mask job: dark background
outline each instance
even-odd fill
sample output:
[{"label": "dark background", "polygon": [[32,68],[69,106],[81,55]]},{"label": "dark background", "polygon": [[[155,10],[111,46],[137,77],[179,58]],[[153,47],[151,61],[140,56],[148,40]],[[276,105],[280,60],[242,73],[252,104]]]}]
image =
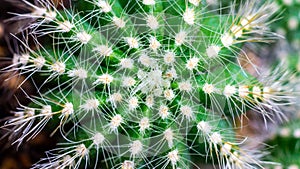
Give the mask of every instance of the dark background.
[{"label": "dark background", "polygon": [[[7,138],[2,138],[5,134],[5,130],[0,130],[0,169],[25,169],[29,168],[42,157],[45,156],[45,151],[54,147],[57,139],[48,137],[49,134],[43,132],[34,139],[17,148],[17,146],[12,146],[8,144]],[[13,34],[21,36],[18,30],[30,22],[30,20],[8,21],[7,19],[15,16],[7,12],[24,13],[30,12],[30,9],[20,0],[0,0],[0,69],[11,64],[11,60],[13,56],[13,53],[18,51],[18,41],[9,34]],[[7,117],[11,116],[10,112],[16,109],[18,101],[22,104],[26,105],[29,101],[24,96],[24,92],[16,87],[24,77],[16,73],[18,72],[6,72],[0,71],[0,126],[2,126],[4,121]],[[34,94],[34,89],[29,81],[22,85],[22,89],[29,95]],[[32,0],[27,1],[32,2]]]}]

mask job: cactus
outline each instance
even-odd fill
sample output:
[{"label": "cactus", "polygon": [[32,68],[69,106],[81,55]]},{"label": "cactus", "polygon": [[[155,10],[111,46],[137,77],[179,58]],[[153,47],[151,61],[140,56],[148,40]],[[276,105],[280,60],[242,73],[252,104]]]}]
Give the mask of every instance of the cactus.
[{"label": "cactus", "polygon": [[[39,0],[37,5],[22,1],[33,9],[29,14],[17,14],[12,20],[28,19],[35,20],[23,28],[28,32],[23,39],[19,38],[23,51],[15,54],[11,65],[1,71],[16,71],[33,80],[38,92],[37,96],[28,96],[33,103],[20,106],[2,128],[8,129],[7,136],[13,145],[21,146],[23,142],[32,139],[42,130],[50,130],[54,134],[61,136],[61,142],[56,149],[47,152],[47,156],[31,167],[34,168],[120,168],[124,169],[143,168],[199,168],[205,163],[222,168],[260,168],[273,163],[262,159],[268,153],[261,149],[250,149],[247,144],[247,138],[238,135],[235,131],[239,127],[236,123],[249,109],[262,116],[265,121],[272,120],[286,120],[286,110],[292,105],[294,97],[289,78],[291,74],[281,67],[259,80],[242,69],[241,62],[245,62],[259,72],[260,68],[255,65],[243,50],[244,43],[267,43],[277,40],[278,36],[270,31],[269,26],[277,11],[273,2],[247,1],[239,5],[234,4],[212,11],[204,1],[196,0],[85,0],[74,1],[70,10],[62,4],[58,6],[47,0]],[[27,37],[33,37],[36,49],[31,49]],[[237,58],[242,54],[246,56],[243,60]],[[46,38],[43,42],[38,41],[40,37]],[[223,13],[223,9],[227,9],[227,13]]]}]

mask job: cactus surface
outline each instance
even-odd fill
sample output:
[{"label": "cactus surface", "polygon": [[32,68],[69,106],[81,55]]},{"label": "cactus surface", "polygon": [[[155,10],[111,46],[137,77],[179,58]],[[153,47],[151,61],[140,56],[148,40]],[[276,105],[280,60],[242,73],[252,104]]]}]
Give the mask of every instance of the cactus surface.
[{"label": "cactus surface", "polygon": [[[13,19],[34,19],[24,29],[27,33],[24,39],[19,39],[22,51],[15,54],[11,65],[1,71],[15,71],[25,75],[35,83],[39,95],[29,97],[33,103],[26,105],[20,105],[19,109],[12,112],[14,117],[8,120],[2,128],[9,130],[7,135],[12,144],[19,146],[25,141],[32,139],[43,130],[50,130],[54,134],[61,136],[61,142],[56,149],[48,151],[46,156],[31,168],[114,168],[120,169],[147,168],[168,168],[177,169],[200,168],[204,164],[211,164],[215,167],[230,169],[264,168],[266,165],[277,164],[263,159],[268,154],[261,148],[251,149],[247,143],[247,138],[239,135],[236,131],[239,127],[235,121],[241,122],[247,111],[260,115],[268,128],[267,121],[284,121],[287,117],[286,111],[292,106],[294,97],[293,88],[290,79],[293,74],[280,67],[259,79],[246,72],[242,66],[251,66],[258,74],[261,68],[256,66],[242,48],[247,44],[271,43],[279,38],[269,27],[276,17],[277,7],[272,1],[247,0],[239,4],[234,2],[228,6],[214,9],[205,1],[193,0],[74,0],[70,9],[61,4],[57,5],[47,0],[38,0],[36,5],[23,0],[33,11],[26,14],[17,14]],[[33,37],[36,48],[32,50],[26,37]],[[40,43],[40,36],[46,39]]]}]

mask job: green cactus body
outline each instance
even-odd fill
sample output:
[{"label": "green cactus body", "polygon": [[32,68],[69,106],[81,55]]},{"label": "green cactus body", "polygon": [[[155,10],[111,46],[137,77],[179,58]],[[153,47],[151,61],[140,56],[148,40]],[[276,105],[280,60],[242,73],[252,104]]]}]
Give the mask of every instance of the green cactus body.
[{"label": "green cactus body", "polygon": [[[248,1],[235,13],[235,7],[228,7],[229,12],[223,14],[221,9],[210,11],[204,2],[197,0],[114,0],[80,0],[73,3],[73,8],[60,10],[46,0],[40,0],[38,8],[26,17],[35,17],[38,25],[33,23],[30,27],[32,36],[51,36],[53,43],[41,44],[36,40],[39,50],[31,50],[24,41],[25,50],[14,58],[16,60],[13,66],[5,69],[7,71],[16,70],[27,74],[37,80],[44,78],[39,96],[32,98],[32,104],[24,106],[14,113],[15,117],[8,121],[4,127],[16,129],[20,132],[12,133],[12,142],[20,144],[28,138],[34,138],[47,124],[53,133],[62,135],[62,145],[48,152],[48,157],[35,164],[32,168],[120,168],[124,169],[143,168],[170,168],[175,169],[200,168],[203,163],[209,163],[222,168],[263,168],[264,162],[260,159],[264,152],[248,150],[243,144],[244,141],[237,138],[234,129],[233,119],[241,117],[247,110],[253,110],[268,119],[279,116],[283,117],[281,106],[290,103],[290,96],[282,90],[273,86],[274,79],[267,77],[268,84],[260,81],[244,71],[237,59],[239,53],[243,53],[242,47],[245,43],[268,42],[278,38],[269,33],[267,29],[269,20],[276,11],[270,2]],[[74,124],[70,129],[66,129],[65,124]],[[247,7],[252,9],[244,11]]]}]

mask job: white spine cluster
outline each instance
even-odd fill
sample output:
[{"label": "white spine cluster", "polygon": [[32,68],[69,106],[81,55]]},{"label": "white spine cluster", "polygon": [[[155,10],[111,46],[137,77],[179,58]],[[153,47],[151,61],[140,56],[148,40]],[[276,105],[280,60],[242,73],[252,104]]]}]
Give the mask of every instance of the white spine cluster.
[{"label": "white spine cluster", "polygon": [[128,58],[124,58],[120,60],[120,64],[121,68],[126,69],[132,69],[134,65],[134,61],[132,59]]},{"label": "white spine cluster", "polygon": [[172,64],[176,61],[175,58],[176,57],[174,52],[171,52],[170,51],[166,52],[166,54],[164,56],[164,62],[167,64]]},{"label": "white spine cluster", "polygon": [[77,77],[79,79],[86,79],[88,77],[88,73],[85,69],[81,68],[77,68],[79,69],[74,69],[67,72],[68,76],[71,77]]},{"label": "white spine cluster", "polygon": [[29,54],[25,53],[23,54],[21,54],[19,60],[20,63],[24,65],[25,65],[29,62],[30,56]]},{"label": "white spine cluster", "polygon": [[99,133],[96,133],[93,137],[93,144],[98,145],[96,146],[103,144],[104,140],[105,142],[105,136],[104,138],[103,134]]},{"label": "white spine cluster", "polygon": [[238,90],[239,96],[242,98],[244,98],[248,96],[249,94],[249,87],[247,86],[240,86]]},{"label": "white spine cluster", "polygon": [[205,83],[203,87],[203,91],[207,94],[211,94],[215,92],[215,88],[213,84],[211,84]]},{"label": "white spine cluster", "polygon": [[137,39],[133,37],[129,37],[125,38],[125,39],[130,48],[139,48],[139,44],[138,39]]},{"label": "white spine cluster", "polygon": [[168,100],[172,100],[175,96],[174,92],[172,91],[174,90],[169,89],[167,90],[165,90],[164,93],[164,97]]},{"label": "white spine cluster", "polygon": [[224,89],[223,93],[226,97],[230,97],[234,95],[235,94],[237,90],[235,86],[230,85],[226,85]]},{"label": "white spine cluster", "polygon": [[52,65],[51,66],[52,71],[57,72],[59,74],[63,74],[65,71],[66,65],[64,63],[57,61],[59,62],[57,62]]},{"label": "white spine cluster", "polygon": [[197,124],[197,129],[205,134],[205,135],[211,132],[212,128],[208,122],[202,121]]},{"label": "white spine cluster", "polygon": [[121,115],[118,114],[114,116],[111,118],[110,124],[110,128],[112,132],[113,131],[116,132],[119,126],[123,123],[123,119]]},{"label": "white spine cluster", "polygon": [[159,114],[162,119],[166,119],[169,115],[170,114],[169,109],[167,106],[163,105],[159,107]]},{"label": "white spine cluster", "polygon": [[52,107],[49,105],[44,105],[41,110],[41,114],[43,114],[47,116],[50,116],[51,118],[52,114]]},{"label": "white spine cluster", "polygon": [[130,144],[130,148],[129,151],[130,151],[132,156],[134,156],[138,155],[142,152],[143,148],[143,143],[142,145],[141,141],[137,140],[135,141],[134,141]]},{"label": "white spine cluster", "polygon": [[175,43],[177,46],[181,46],[185,41],[186,43],[187,33],[188,32],[182,31],[181,31],[175,35]]},{"label": "white spine cluster", "polygon": [[192,58],[191,58],[187,61],[186,66],[187,69],[192,70],[197,68],[199,60],[199,58],[194,57]]},{"label": "white spine cluster", "polygon": [[155,5],[155,0],[143,0],[143,4],[148,5]]},{"label": "white spine cluster", "polygon": [[159,23],[156,17],[152,15],[148,15],[146,19],[147,25],[150,29],[155,30],[159,28]]},{"label": "white spine cluster", "polygon": [[40,56],[36,58],[33,60],[33,63],[37,69],[41,69],[45,64],[46,61],[44,57]]},{"label": "white spine cluster", "polygon": [[157,48],[158,50],[161,46],[160,42],[154,37],[150,37],[149,44],[150,42],[149,47],[149,48],[153,50],[153,51],[157,51]]},{"label": "white spine cluster", "polygon": [[115,16],[112,18],[112,20],[113,22],[117,28],[124,28],[126,26],[126,22],[121,18],[119,18]]},{"label": "white spine cluster", "polygon": [[98,3],[98,5],[104,13],[107,13],[112,11],[112,9],[111,5],[107,2],[103,0],[100,0]]},{"label": "white spine cluster", "polygon": [[181,106],[180,111],[184,117],[188,119],[188,120],[193,119],[194,119],[194,114],[192,108],[190,106],[184,105],[185,106]]},{"label": "white spine cluster", "polygon": [[199,6],[201,0],[189,0],[190,3],[196,6]]},{"label": "white spine cluster", "polygon": [[63,114],[67,116],[68,115],[70,115],[74,113],[73,104],[69,102],[67,102],[64,106],[61,112]]},{"label": "white spine cluster", "polygon": [[137,97],[133,96],[135,97],[131,97],[128,102],[129,108],[130,110],[134,110],[135,109],[139,106],[139,102]]},{"label": "white spine cluster", "polygon": [[174,165],[175,167],[176,163],[180,160],[180,157],[178,153],[179,153],[177,149],[174,150],[169,152],[167,156],[173,167]]},{"label": "white spine cluster", "polygon": [[165,130],[164,134],[164,138],[167,142],[168,143],[168,147],[171,148],[173,147],[174,139],[174,134],[171,128],[169,128]]},{"label": "white spine cluster", "polygon": [[209,46],[206,50],[206,53],[209,58],[216,58],[218,55],[221,49],[219,46],[215,45],[213,45]]},{"label": "white spine cluster", "polygon": [[62,30],[62,32],[70,32],[71,30],[72,29],[76,26],[74,25],[69,21],[65,21],[60,23],[59,23],[57,27],[58,30]]},{"label": "white spine cluster", "polygon": [[77,155],[83,157],[88,155],[89,151],[84,144],[81,144],[76,147],[76,151]]},{"label": "white spine cluster", "polygon": [[86,101],[83,105],[79,106],[86,111],[96,110],[99,106],[100,104],[98,100],[96,99],[90,99],[86,100]]},{"label": "white spine cluster", "polygon": [[233,45],[234,41],[233,37],[228,33],[224,33],[226,34],[222,35],[221,39],[222,45],[223,43],[224,47],[228,48]]},{"label": "white spine cluster", "polygon": [[100,76],[98,76],[98,79],[92,84],[100,84],[98,83],[103,84],[109,85],[113,80],[114,79],[113,76],[112,76],[108,74],[104,74]]},{"label": "white spine cluster", "polygon": [[118,92],[115,92],[117,93],[113,93],[109,98],[109,101],[115,103],[121,102],[123,99],[122,94]]},{"label": "white spine cluster", "polygon": [[180,82],[178,85],[178,87],[180,91],[191,92],[193,88],[192,84],[188,81],[182,81],[184,82]]},{"label": "white spine cluster", "polygon": [[140,120],[139,125],[140,129],[138,130],[142,133],[144,133],[146,129],[149,129],[150,127],[150,123],[149,118],[145,117],[144,117]]},{"label": "white spine cluster", "polygon": [[195,14],[194,9],[188,8],[187,8],[183,15],[183,19],[186,23],[190,25],[194,25],[195,21]]},{"label": "white spine cluster", "polygon": [[92,38],[92,35],[91,35],[84,31],[78,33],[77,32],[76,37],[78,40],[79,41],[83,44],[87,44]]},{"label": "white spine cluster", "polygon": [[100,45],[98,46],[92,50],[97,52],[101,55],[99,56],[105,57],[109,57],[113,52],[112,48],[106,45]]},{"label": "white spine cluster", "polygon": [[135,165],[133,161],[129,161],[127,160],[123,162],[121,166],[121,169],[134,169],[135,167]]},{"label": "white spine cluster", "polygon": [[125,87],[133,87],[135,85],[136,81],[134,78],[130,77],[124,77],[123,80],[122,85]]}]

